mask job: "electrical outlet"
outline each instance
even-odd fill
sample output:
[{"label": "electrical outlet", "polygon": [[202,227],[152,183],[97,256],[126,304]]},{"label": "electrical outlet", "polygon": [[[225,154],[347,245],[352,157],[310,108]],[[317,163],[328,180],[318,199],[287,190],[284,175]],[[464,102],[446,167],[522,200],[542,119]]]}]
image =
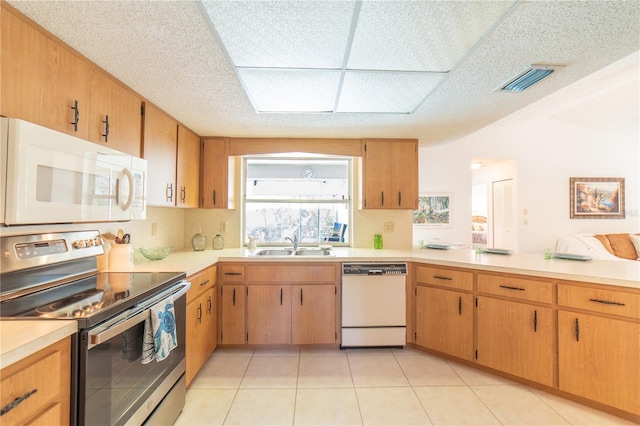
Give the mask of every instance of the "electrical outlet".
[{"label": "electrical outlet", "polygon": [[219,228],[220,232],[226,232],[227,228],[227,223],[226,221],[222,221],[220,222],[220,226]]},{"label": "electrical outlet", "polygon": [[157,223],[152,223],[151,226],[151,234],[152,236],[156,236],[157,234]]},{"label": "electrical outlet", "polygon": [[385,222],[384,225],[384,231],[388,233],[389,232],[394,232],[394,222]]}]

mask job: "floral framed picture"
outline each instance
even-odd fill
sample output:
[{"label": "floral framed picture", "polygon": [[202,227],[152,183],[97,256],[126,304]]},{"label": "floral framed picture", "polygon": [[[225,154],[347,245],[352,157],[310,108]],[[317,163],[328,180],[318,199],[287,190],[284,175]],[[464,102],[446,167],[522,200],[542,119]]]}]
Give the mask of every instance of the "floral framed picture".
[{"label": "floral framed picture", "polygon": [[413,211],[413,223],[414,227],[423,228],[448,228],[452,227],[451,216],[451,195],[446,193],[423,194],[419,196],[418,209]]},{"label": "floral framed picture", "polygon": [[570,219],[600,219],[625,218],[625,213],[624,199],[625,195],[624,178],[590,178],[570,177]]}]

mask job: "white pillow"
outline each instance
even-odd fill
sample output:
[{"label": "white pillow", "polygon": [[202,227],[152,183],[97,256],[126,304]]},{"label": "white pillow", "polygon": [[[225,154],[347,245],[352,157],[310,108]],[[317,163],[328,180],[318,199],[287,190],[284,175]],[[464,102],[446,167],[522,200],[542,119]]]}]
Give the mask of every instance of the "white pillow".
[{"label": "white pillow", "polygon": [[638,256],[637,260],[640,260],[640,236],[638,235],[631,234],[629,235],[634,246],[636,250],[637,256]]}]

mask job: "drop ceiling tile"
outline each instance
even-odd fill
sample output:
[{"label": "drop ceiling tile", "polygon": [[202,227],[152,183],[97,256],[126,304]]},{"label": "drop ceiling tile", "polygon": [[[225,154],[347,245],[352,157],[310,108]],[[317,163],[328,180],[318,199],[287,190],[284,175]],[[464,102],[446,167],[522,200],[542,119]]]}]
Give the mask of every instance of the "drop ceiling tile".
[{"label": "drop ceiling tile", "polygon": [[383,72],[364,72],[348,71],[345,76],[338,105],[337,112],[403,113],[407,114],[413,112],[436,86],[445,78],[446,74],[420,73]]},{"label": "drop ceiling tile", "polygon": [[468,52],[496,23],[514,4],[510,1],[363,1],[348,64],[349,69],[424,71],[450,71]]},{"label": "drop ceiling tile", "polygon": [[337,91],[341,73],[332,71],[302,70],[275,70],[239,69],[238,73],[255,108],[259,112],[329,112],[333,111]]},{"label": "drop ceiling tile", "polygon": [[202,4],[235,65],[241,67],[318,68],[341,68],[348,40],[355,1],[223,1],[203,0]]}]

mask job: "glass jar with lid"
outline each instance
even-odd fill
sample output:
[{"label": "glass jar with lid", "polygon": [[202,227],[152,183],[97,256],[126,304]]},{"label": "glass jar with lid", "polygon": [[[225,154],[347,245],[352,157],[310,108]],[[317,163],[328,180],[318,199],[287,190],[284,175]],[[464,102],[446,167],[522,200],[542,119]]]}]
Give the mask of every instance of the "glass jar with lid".
[{"label": "glass jar with lid", "polygon": [[215,250],[219,250],[224,248],[224,242],[223,237],[219,234],[218,234],[214,237],[213,242],[213,249]]},{"label": "glass jar with lid", "polygon": [[206,247],[207,241],[207,237],[201,234],[201,229],[199,228],[197,233],[193,236],[191,241],[193,250],[196,251],[204,251]]}]

